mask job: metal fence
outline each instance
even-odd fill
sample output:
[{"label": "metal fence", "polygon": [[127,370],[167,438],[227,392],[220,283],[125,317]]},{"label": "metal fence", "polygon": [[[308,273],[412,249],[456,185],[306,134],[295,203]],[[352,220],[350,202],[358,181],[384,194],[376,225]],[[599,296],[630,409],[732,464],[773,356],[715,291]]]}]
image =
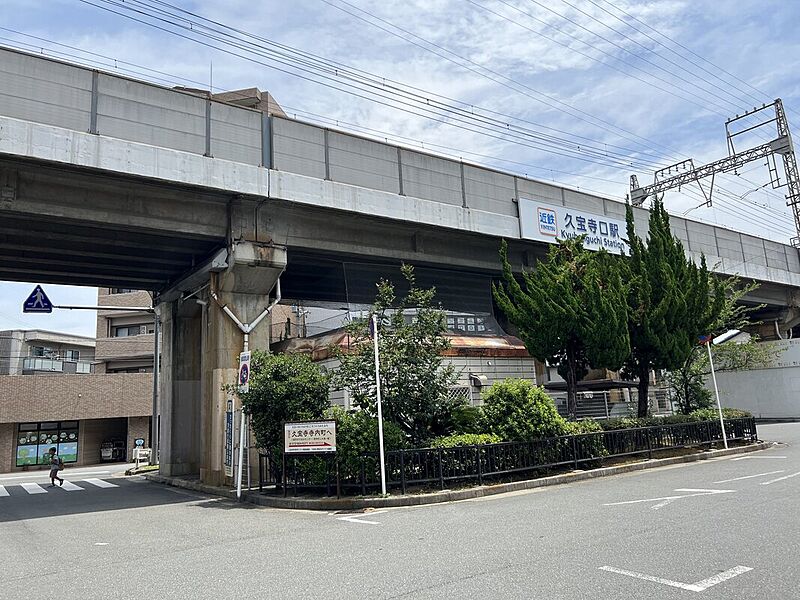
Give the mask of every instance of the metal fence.
[{"label": "metal fence", "polygon": [[[445,489],[448,484],[475,484],[566,467],[577,468],[598,466],[603,459],[645,455],[650,458],[658,451],[683,448],[711,446],[723,440],[719,421],[694,422],[625,429],[541,439],[525,442],[513,442],[449,448],[427,448],[389,451],[385,453],[387,488],[405,493],[411,488],[434,488]],[[380,469],[377,455],[368,454],[339,465],[341,493],[365,495],[380,490]],[[295,494],[299,491],[331,494],[331,465],[316,464],[313,457],[288,460],[286,474],[287,488]],[[755,418],[726,419],[725,426],[728,441],[755,441],[757,437]],[[282,489],[280,469],[266,456],[261,454],[259,488],[272,485]]]}]

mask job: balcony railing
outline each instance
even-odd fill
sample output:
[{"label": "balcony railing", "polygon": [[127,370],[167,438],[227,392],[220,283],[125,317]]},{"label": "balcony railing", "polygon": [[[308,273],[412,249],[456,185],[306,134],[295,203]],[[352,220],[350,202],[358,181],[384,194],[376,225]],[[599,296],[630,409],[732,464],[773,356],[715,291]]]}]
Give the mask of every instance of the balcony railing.
[{"label": "balcony railing", "polygon": [[62,360],[38,357],[32,357],[23,359],[23,371],[61,373],[73,373],[88,374],[94,371],[93,364],[88,362],[74,361],[66,361]]}]

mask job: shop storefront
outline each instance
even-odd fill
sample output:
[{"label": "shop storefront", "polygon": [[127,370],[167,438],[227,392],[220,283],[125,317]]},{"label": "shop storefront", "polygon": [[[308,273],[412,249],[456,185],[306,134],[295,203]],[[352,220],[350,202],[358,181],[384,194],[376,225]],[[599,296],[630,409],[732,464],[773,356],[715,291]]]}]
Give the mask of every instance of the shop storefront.
[{"label": "shop storefront", "polygon": [[61,421],[57,422],[25,423],[19,424],[16,439],[16,461],[15,466],[20,467],[49,464],[49,452],[51,448],[56,448],[58,454],[65,463],[74,463],[78,461],[79,439],[79,427],[78,421]]}]

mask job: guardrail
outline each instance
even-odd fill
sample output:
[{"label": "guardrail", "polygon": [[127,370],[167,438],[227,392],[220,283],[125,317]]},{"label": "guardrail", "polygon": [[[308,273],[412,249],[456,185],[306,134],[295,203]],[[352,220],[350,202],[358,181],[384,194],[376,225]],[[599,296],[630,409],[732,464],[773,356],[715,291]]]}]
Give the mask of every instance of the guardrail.
[{"label": "guardrail", "polygon": [[[449,448],[427,448],[389,451],[385,453],[387,489],[398,489],[405,494],[409,488],[437,487],[442,490],[450,483],[472,483],[480,485],[487,481],[534,473],[561,467],[597,466],[603,459],[646,455],[651,459],[654,452],[673,449],[709,446],[722,442],[722,433],[719,421],[699,421],[695,422],[626,429],[540,439],[526,442],[513,442]],[[342,493],[365,495],[380,488],[380,473],[377,455],[370,454],[359,457],[355,464],[339,465]],[[293,488],[295,494],[300,490],[330,493],[331,469],[301,459],[289,461],[286,474],[287,487]],[[755,441],[757,437],[755,418],[727,419],[725,425],[728,441]],[[270,484],[280,488],[281,474],[267,456],[262,454],[259,460],[259,490]]]}]

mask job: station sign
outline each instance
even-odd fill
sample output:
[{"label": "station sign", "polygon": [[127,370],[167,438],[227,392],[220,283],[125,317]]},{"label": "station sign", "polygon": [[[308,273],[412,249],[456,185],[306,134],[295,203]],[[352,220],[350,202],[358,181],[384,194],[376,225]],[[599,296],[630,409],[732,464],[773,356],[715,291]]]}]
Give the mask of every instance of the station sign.
[{"label": "station sign", "polygon": [[321,453],[336,452],[336,422],[332,420],[322,420],[324,421],[290,422],[284,424],[284,452],[288,454],[309,453]]},{"label": "station sign", "polygon": [[584,248],[596,251],[602,249],[614,254],[630,254],[625,221],[572,208],[550,204],[526,198],[519,198],[519,205],[521,238],[556,244],[559,240],[572,239],[584,235]]}]

